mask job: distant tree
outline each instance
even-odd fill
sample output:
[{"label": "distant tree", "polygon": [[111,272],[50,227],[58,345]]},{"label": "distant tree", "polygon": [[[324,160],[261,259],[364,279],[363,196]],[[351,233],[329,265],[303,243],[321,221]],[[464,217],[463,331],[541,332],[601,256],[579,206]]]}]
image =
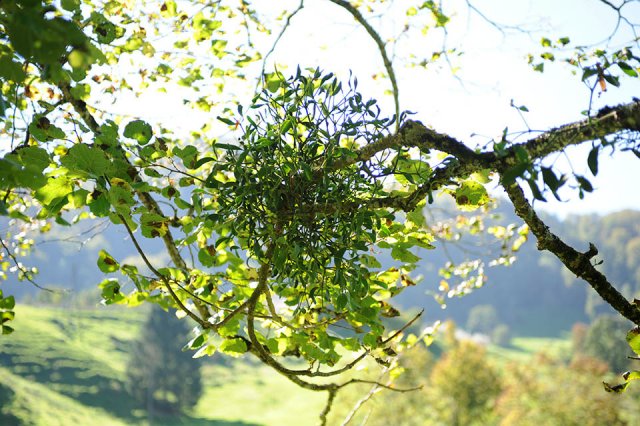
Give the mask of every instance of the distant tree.
[{"label": "distant tree", "polygon": [[479,305],[472,308],[469,312],[467,323],[467,330],[470,332],[476,332],[489,335],[498,324],[498,315],[495,308],[490,305]]},{"label": "distant tree", "polygon": [[[331,424],[345,424],[349,418],[348,424],[365,424],[369,426],[384,426],[395,424],[406,426],[429,426],[434,424],[433,419],[434,415],[428,395],[428,384],[421,389],[411,392],[404,393],[390,392],[380,392],[381,388],[376,388],[368,384],[369,393],[363,394],[362,389],[355,388],[341,394],[340,401],[335,408],[334,420]],[[428,350],[422,345],[417,345],[412,348],[402,352],[402,356],[398,358],[397,368],[391,369],[390,373],[394,375],[399,374],[393,382],[395,386],[403,388],[414,388],[425,384],[434,365],[432,347]],[[365,409],[361,409],[362,401],[368,398],[372,401]],[[377,374],[372,378],[377,378]]]},{"label": "distant tree", "polygon": [[128,386],[132,396],[147,408],[150,416],[159,415],[176,415],[194,406],[198,401],[202,393],[200,363],[192,358],[193,353],[189,351],[185,352],[181,350],[189,331],[189,323],[178,319],[173,315],[169,315],[160,308],[153,308],[150,313],[141,333],[139,340],[135,342],[128,364],[127,371]]},{"label": "distant tree", "polygon": [[574,354],[581,353],[584,349],[584,344],[587,333],[589,329],[588,325],[584,323],[578,322],[573,325],[571,332],[572,346],[572,350]]},{"label": "distant tree", "polygon": [[511,341],[511,332],[509,328],[506,324],[500,324],[496,326],[491,334],[491,341],[495,344],[501,346],[508,346]]},{"label": "distant tree", "polygon": [[[603,392],[601,387],[593,385],[602,379],[606,366],[600,361],[584,357],[568,366],[558,361],[540,356],[528,364],[511,365],[504,375],[505,389],[498,399],[496,409],[500,419],[500,426],[530,426],[547,425],[580,426],[621,425],[625,424],[622,411],[621,397]],[[629,394],[624,398],[630,398]]]},{"label": "distant tree", "polygon": [[470,342],[461,342],[445,354],[436,364],[431,373],[429,387],[432,391],[431,396],[432,407],[441,421],[448,425],[455,426],[459,425],[486,424],[487,419],[491,414],[492,404],[499,393],[501,388],[501,383],[497,372],[488,361],[484,349]]},{"label": "distant tree", "polygon": [[625,337],[630,326],[628,322],[621,318],[609,315],[604,315],[597,318],[590,326],[585,336],[584,345],[584,353],[602,360],[608,364],[612,371],[618,373],[623,372],[629,368],[629,361],[628,356],[634,355],[625,341]]},{"label": "distant tree", "polygon": [[12,406],[13,401],[15,397],[15,392],[7,385],[0,383],[0,425],[7,426],[18,426],[22,424],[22,420],[17,417],[11,412]]}]

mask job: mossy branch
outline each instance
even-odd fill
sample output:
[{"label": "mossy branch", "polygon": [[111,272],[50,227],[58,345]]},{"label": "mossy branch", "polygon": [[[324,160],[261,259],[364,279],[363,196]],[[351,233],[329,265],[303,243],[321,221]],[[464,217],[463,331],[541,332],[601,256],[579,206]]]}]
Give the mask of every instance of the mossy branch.
[{"label": "mossy branch", "polygon": [[538,249],[550,251],[573,273],[584,280],[611,306],[622,315],[637,325],[640,325],[640,310],[623,296],[607,279],[603,274],[596,269],[591,260],[598,252],[595,246],[590,242],[588,252],[583,253],[579,252],[567,244],[550,230],[548,226],[541,220],[526,198],[522,189],[518,184],[504,187],[514,206],[516,214],[526,222],[538,241]]}]

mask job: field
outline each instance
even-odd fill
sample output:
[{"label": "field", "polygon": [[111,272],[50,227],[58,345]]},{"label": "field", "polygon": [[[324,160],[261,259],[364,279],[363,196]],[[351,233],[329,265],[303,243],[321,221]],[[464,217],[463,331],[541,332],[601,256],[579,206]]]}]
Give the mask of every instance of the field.
[{"label": "field", "polygon": [[[136,337],[144,317],[144,311],[127,309],[67,310],[22,305],[17,310],[15,324],[16,332],[10,336],[3,336],[0,342],[0,381],[6,388],[0,387],[0,411],[6,418],[0,417],[0,424],[8,424],[10,414],[20,420],[16,424],[50,425],[63,424],[119,425],[148,424],[145,413],[130,400],[125,391],[126,349]],[[291,418],[301,419],[302,424],[313,424],[324,402],[324,396],[299,390],[284,378],[262,366],[240,361],[225,363],[207,362],[203,369],[205,393],[191,415],[167,422],[172,425],[281,425]],[[153,424],[163,424],[154,418]]]},{"label": "field", "polygon": [[[0,339],[0,424],[59,425],[65,424],[124,425],[162,424],[171,425],[258,425],[263,426],[291,424],[292,418],[299,425],[315,424],[326,395],[301,390],[270,369],[246,360],[224,360],[214,357],[205,361],[203,368],[205,393],[190,415],[168,420],[148,419],[144,411],[127,396],[125,383],[127,351],[139,332],[146,312],[142,309],[104,308],[89,310],[76,310],[22,305],[18,307],[14,334]],[[523,361],[541,350],[560,357],[568,353],[569,341],[559,339],[517,338],[510,349],[490,347],[489,353],[498,365],[511,360]]]}]

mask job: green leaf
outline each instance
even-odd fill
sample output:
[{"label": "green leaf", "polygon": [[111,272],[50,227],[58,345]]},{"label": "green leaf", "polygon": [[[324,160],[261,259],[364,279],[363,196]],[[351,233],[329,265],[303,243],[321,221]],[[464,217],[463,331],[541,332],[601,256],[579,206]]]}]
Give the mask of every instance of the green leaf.
[{"label": "green leaf", "polygon": [[598,74],[598,72],[596,68],[586,68],[583,70],[582,81],[588,80],[587,79],[590,77],[594,75]]},{"label": "green leaf", "polygon": [[0,298],[0,309],[5,310],[10,310],[14,309],[15,305],[15,300],[14,296],[10,296],[6,297]]},{"label": "green leaf", "polygon": [[69,90],[72,96],[76,99],[87,101],[89,97],[91,92],[91,86],[87,84],[77,84]]},{"label": "green leaf", "polygon": [[206,338],[209,336],[205,333],[200,333],[200,334],[187,343],[183,349],[184,350],[191,349],[193,350],[201,348],[207,341],[208,339]]},{"label": "green leaf", "polygon": [[216,262],[215,253],[215,248],[212,246],[206,246],[208,247],[201,248],[198,252],[198,259],[201,264],[206,267],[210,267],[214,266]]},{"label": "green leaf", "polygon": [[112,185],[108,193],[108,199],[110,204],[113,205],[117,212],[124,215],[128,215],[132,208],[135,203],[132,193],[132,189],[127,185]]},{"label": "green leaf", "polygon": [[[111,206],[107,197],[105,194],[101,194],[94,198],[88,203],[89,208],[92,213],[98,217],[104,217],[108,215],[110,211],[110,206]],[[94,196],[92,193],[92,197]]]},{"label": "green leaf", "polygon": [[[15,319],[15,312],[12,310],[3,310],[1,311],[0,312],[0,323],[4,324]],[[6,298],[10,298],[13,296],[9,296]],[[2,297],[0,294],[0,299],[2,299]]]},{"label": "green leaf", "polygon": [[240,328],[240,323],[239,319],[236,315],[235,317],[228,321],[221,327],[218,330],[218,334],[222,337],[231,337],[237,335]]},{"label": "green leaf", "polygon": [[638,380],[640,380],[640,371],[636,370],[632,371],[628,371],[623,374],[623,378],[627,381]]},{"label": "green leaf", "polygon": [[111,273],[117,271],[119,268],[119,264],[109,253],[104,250],[100,250],[98,259],[97,264],[100,270],[105,273]]},{"label": "green leaf", "polygon": [[35,194],[36,198],[43,204],[46,206],[50,205],[55,201],[65,197],[70,194],[73,190],[72,182],[67,176],[59,176],[57,177],[50,177],[45,185],[37,190]]},{"label": "green leaf", "polygon": [[543,180],[547,186],[551,189],[551,191],[555,193],[558,189],[560,185],[560,181],[555,174],[551,169],[546,167],[542,167],[541,170],[543,176]]},{"label": "green leaf", "polygon": [[638,72],[628,64],[625,62],[618,62],[617,64],[622,71],[626,74],[632,77],[638,77]]},{"label": "green leaf", "polygon": [[[230,126],[236,126],[236,122],[228,118],[220,116],[217,116],[217,119],[225,124],[226,124]],[[216,144],[216,146],[222,145],[224,144]]]},{"label": "green leaf", "polygon": [[218,58],[221,59],[228,54],[225,50],[228,42],[229,41],[225,40],[217,39],[219,40],[212,40],[211,45],[211,50],[214,55]]},{"label": "green leaf", "polygon": [[618,393],[624,393],[632,381],[636,380],[640,380],[640,371],[635,370],[633,371],[627,371],[622,375],[625,382],[617,385],[611,385],[605,382],[603,382],[604,387],[607,392]]},{"label": "green leaf", "polygon": [[160,9],[160,12],[162,16],[166,18],[175,17],[177,14],[177,5],[175,1],[173,0],[168,0],[163,3]]},{"label": "green leaf", "polygon": [[536,182],[535,179],[531,178],[526,180],[530,188],[535,199],[545,202],[547,201],[542,194],[542,193],[538,187]]},{"label": "green leaf", "polygon": [[640,355],[640,327],[635,327],[627,333],[626,338],[627,341],[632,350],[638,355]]},{"label": "green leaf", "polygon": [[135,120],[128,123],[125,127],[123,135],[128,138],[135,139],[139,144],[143,145],[148,143],[153,135],[151,126],[143,120]]},{"label": "green leaf", "polygon": [[590,152],[588,156],[588,164],[589,168],[594,176],[596,176],[598,172],[598,158],[599,150],[600,146],[594,146]]},{"label": "green leaf", "polygon": [[242,150],[242,147],[236,145],[221,143],[216,143],[213,148],[217,148],[225,150]]},{"label": "green leaf", "polygon": [[43,171],[49,166],[51,160],[48,153],[41,148],[30,146],[16,150],[2,159],[0,159],[0,187],[4,188],[21,187],[27,187],[35,190],[45,185],[48,179],[43,175]]},{"label": "green leaf", "polygon": [[417,207],[406,215],[407,220],[408,220],[415,224],[419,227],[422,227],[426,225],[426,220],[425,215],[423,210],[424,206],[424,202],[419,203]]},{"label": "green leaf", "polygon": [[80,8],[80,0],[62,0],[61,3],[62,8],[65,10],[72,12]]},{"label": "green leaf", "polygon": [[285,84],[283,75],[277,72],[273,73],[269,73],[264,75],[264,80],[267,90],[273,93],[277,92],[280,87]]},{"label": "green leaf", "polygon": [[108,44],[115,40],[119,35],[118,27],[111,22],[105,18],[98,23],[98,24],[94,26],[94,31],[97,37],[98,42],[102,44]]},{"label": "green leaf", "polygon": [[217,348],[222,352],[235,357],[239,356],[247,352],[248,349],[245,341],[239,338],[226,339],[221,345]]},{"label": "green leaf", "polygon": [[545,52],[540,55],[543,59],[551,61],[554,61],[555,59],[555,57],[553,53],[549,52]]},{"label": "green leaf", "polygon": [[212,345],[214,344],[209,343],[209,344],[203,346],[198,350],[194,353],[193,358],[195,359],[200,358],[204,356],[211,356],[215,354],[216,350],[216,346]]},{"label": "green leaf", "polygon": [[620,82],[618,77],[607,74],[604,74],[603,76],[605,80],[615,87],[619,87],[620,86]]},{"label": "green leaf", "polygon": [[588,180],[582,176],[576,175],[576,178],[581,188],[582,189],[587,192],[592,192],[594,188],[593,187],[589,180]]},{"label": "green leaf", "polygon": [[76,144],[68,150],[67,154],[61,158],[61,162],[69,171],[69,176],[75,176],[84,177],[88,176],[92,177],[107,176],[111,173],[111,162],[107,159],[106,155],[101,149],[82,144]]},{"label": "green leaf", "polygon": [[4,32],[9,39],[13,48],[24,58],[34,63],[47,64],[56,64],[65,53],[70,46],[81,46],[85,49],[89,44],[87,38],[75,22],[58,17],[51,18],[44,10],[40,2],[30,1],[32,7],[13,7],[9,15],[10,19],[3,19]]},{"label": "green leaf", "polygon": [[1,51],[0,54],[0,77],[9,81],[13,81],[19,83],[23,81],[26,76],[25,72],[20,64],[14,61],[12,56],[10,53]]},{"label": "green leaf", "polygon": [[120,292],[120,285],[118,281],[114,279],[106,279],[100,283],[99,287],[101,290],[101,295],[103,299],[105,304],[110,305],[124,300],[124,296]]},{"label": "green leaf", "polygon": [[605,382],[603,382],[604,387],[605,391],[612,393],[621,393],[625,392],[627,387],[629,386],[629,382],[626,382],[621,384],[615,385],[611,385]]},{"label": "green leaf", "polygon": [[464,211],[471,211],[488,203],[490,199],[485,186],[471,179],[467,179],[461,183],[461,184],[456,190],[454,195],[458,208]]},{"label": "green leaf", "polygon": [[188,145],[183,148],[177,147],[176,146],[173,150],[174,155],[178,156],[183,162],[185,166],[191,169],[196,166],[196,159],[199,152],[195,146],[191,145]]},{"label": "green leaf", "polygon": [[502,174],[501,179],[503,185],[509,185],[513,184],[518,177],[521,177],[528,168],[528,163],[519,163],[509,168]]},{"label": "green leaf", "polygon": [[142,235],[148,238],[152,238],[164,236],[168,231],[168,220],[167,218],[155,213],[143,213],[140,219],[141,229]]},{"label": "green leaf", "polygon": [[406,248],[397,246],[396,246],[392,248],[391,254],[392,258],[393,258],[402,262],[409,263],[413,263],[417,262],[421,259]]},{"label": "green leaf", "polygon": [[28,146],[20,149],[16,151],[14,155],[15,155],[19,158],[21,163],[26,166],[32,167],[32,168],[41,172],[45,170],[49,165],[51,161],[49,154],[44,149],[37,147],[32,146]]},{"label": "green leaf", "polygon": [[37,140],[41,142],[45,142],[50,141],[56,139],[64,139],[66,135],[63,130],[56,126],[52,124],[48,118],[42,115],[35,115],[32,120],[29,126],[29,130],[32,136]]}]

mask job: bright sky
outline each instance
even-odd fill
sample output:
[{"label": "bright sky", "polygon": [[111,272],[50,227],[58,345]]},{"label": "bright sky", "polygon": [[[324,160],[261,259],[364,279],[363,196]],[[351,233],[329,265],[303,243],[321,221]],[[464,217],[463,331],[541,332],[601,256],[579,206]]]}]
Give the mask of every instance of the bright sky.
[{"label": "bright sky", "polygon": [[[508,0],[476,1],[475,5],[488,19],[514,27],[503,34],[467,8],[465,0],[446,0],[444,12],[453,17],[448,29],[447,46],[458,48],[464,55],[452,57],[452,66],[460,68],[455,78],[446,62],[440,62],[427,70],[407,67],[398,60],[394,63],[400,88],[401,109],[417,112],[413,118],[462,140],[469,145],[484,144],[491,138],[499,138],[505,126],[512,132],[528,129],[542,130],[584,118],[579,114],[589,106],[589,91],[578,76],[572,75],[568,67],[558,63],[546,67],[544,74],[532,71],[526,60],[527,53],[541,54],[540,39],[544,36],[553,40],[565,36],[571,37],[572,45],[590,45],[604,40],[615,28],[616,14],[597,0]],[[393,111],[391,96],[383,94],[390,87],[387,80],[372,80],[371,76],[383,71],[382,61],[372,40],[346,11],[327,1],[307,0],[271,58],[285,75],[296,67],[320,67],[347,80],[350,69],[358,78],[363,95],[377,98],[390,115]],[[640,161],[631,153],[617,153],[613,157],[601,156],[598,177],[592,178],[585,161],[590,147],[568,150],[568,157],[575,170],[590,179],[596,190],[579,201],[577,191],[569,191],[564,197],[572,200],[561,204],[548,195],[549,203],[537,203],[536,206],[560,215],[593,212],[604,213],[629,208],[640,209],[640,191],[636,188],[640,178]],[[427,37],[402,38],[395,49],[399,57],[413,54],[420,58],[427,57],[442,47],[441,33],[433,28]],[[633,96],[640,97],[640,82],[625,80],[621,88],[609,87],[607,92],[594,96],[594,109],[631,101]],[[371,23],[385,39],[395,36],[404,24],[404,15],[389,13]],[[157,113],[175,119],[196,120],[197,113],[183,111],[177,106]],[[619,48],[632,37],[628,28],[623,25],[609,47]],[[640,2],[625,7],[625,16],[640,24]],[[510,106],[512,98],[517,105],[526,105],[530,112],[524,113],[525,123],[516,110]],[[288,0],[277,3],[294,9],[299,1]],[[568,171],[566,157],[557,158],[556,164]],[[394,1],[398,9],[413,2]]]},{"label": "bright sky", "polygon": [[[507,30],[507,34],[502,34],[476,14],[469,13],[463,1],[443,2],[455,11],[449,29],[448,46],[460,48],[465,55],[451,59],[460,68],[458,80],[452,77],[450,69],[444,63],[427,71],[396,65],[399,83],[402,108],[417,112],[415,118],[441,132],[448,133],[472,145],[485,143],[488,137],[498,137],[507,125],[511,131],[527,129],[525,124],[510,103],[527,106],[530,112],[524,114],[530,128],[541,130],[583,118],[579,113],[588,107],[589,91],[564,65],[548,66],[544,74],[533,72],[526,62],[526,54],[539,52],[541,36],[556,39],[566,35],[577,45],[593,44],[606,38],[615,26],[615,15],[596,0],[542,0],[523,1],[495,0],[491,2],[477,2],[477,6],[485,16],[497,22],[532,30],[530,34]],[[382,70],[382,63],[371,40],[362,29],[353,29],[351,17],[345,12],[320,2],[312,2],[311,7],[295,19],[290,35],[277,52],[277,61],[318,66],[347,75],[350,69],[360,78],[362,90],[369,87],[364,80],[372,74]],[[599,175],[591,180],[597,190],[580,201],[573,190],[566,195],[572,202],[559,203],[551,195],[549,203],[536,203],[538,207],[563,215],[571,213],[594,212],[602,213],[629,208],[640,209],[640,192],[637,188],[640,177],[640,163],[633,153],[618,153],[613,157],[601,156]],[[626,83],[620,90],[612,86],[595,101],[596,108],[630,101],[633,95],[640,97],[640,84]],[[440,48],[440,35],[433,29],[433,43],[427,37],[402,42],[399,50],[429,57],[434,48]],[[590,177],[585,161],[590,147],[570,150],[568,154],[576,170]],[[371,88],[371,95],[384,100],[391,111],[391,96],[380,96],[380,91],[388,88],[387,81]],[[640,7],[624,9],[628,16],[640,23]],[[371,22],[378,28],[393,27],[387,14],[383,20]],[[621,37],[612,44],[632,38],[626,28],[621,28]],[[396,21],[402,26],[402,17]]]}]

